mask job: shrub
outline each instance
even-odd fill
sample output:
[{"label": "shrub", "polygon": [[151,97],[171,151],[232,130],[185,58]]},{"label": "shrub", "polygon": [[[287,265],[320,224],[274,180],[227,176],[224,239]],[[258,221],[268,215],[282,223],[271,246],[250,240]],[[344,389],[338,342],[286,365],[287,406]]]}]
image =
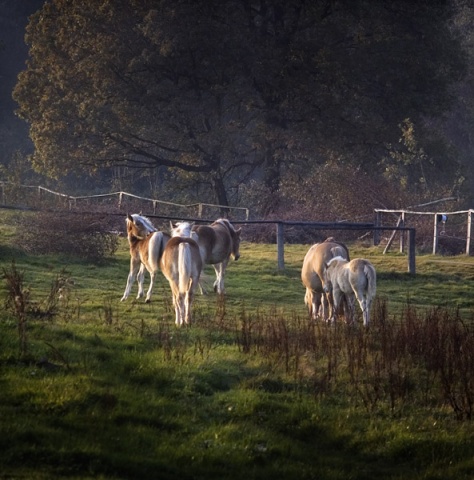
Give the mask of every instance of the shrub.
[{"label": "shrub", "polygon": [[43,254],[70,254],[91,261],[100,261],[106,257],[114,254],[118,246],[118,238],[113,226],[115,220],[104,214],[99,213],[61,212],[39,212],[34,215],[22,215],[17,222],[17,227],[19,232],[17,245],[28,253]]}]

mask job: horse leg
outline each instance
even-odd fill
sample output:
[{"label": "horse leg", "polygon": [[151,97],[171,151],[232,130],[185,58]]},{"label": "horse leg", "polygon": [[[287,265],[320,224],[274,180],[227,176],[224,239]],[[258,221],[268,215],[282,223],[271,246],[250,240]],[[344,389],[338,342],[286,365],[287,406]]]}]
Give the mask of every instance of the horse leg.
[{"label": "horse leg", "polygon": [[355,315],[355,298],[354,294],[349,293],[344,295],[344,314],[346,319],[346,323],[350,324],[350,325],[354,323]]},{"label": "horse leg", "polygon": [[144,293],[144,281],[146,266],[142,263],[141,262],[140,268],[138,272],[137,277],[138,290],[137,299],[139,299],[143,297]]},{"label": "horse leg", "polygon": [[335,319],[334,305],[334,301],[332,292],[327,292],[329,293],[324,293],[321,295],[322,311],[322,316],[324,321],[328,322]]},{"label": "horse leg", "polygon": [[225,293],[224,286],[224,276],[227,263],[228,262],[224,261],[217,264],[213,265],[214,268],[216,273],[216,280],[214,283],[214,291],[219,294],[223,294]]},{"label": "horse leg", "polygon": [[185,321],[187,324],[187,318],[186,297],[186,293],[180,292],[178,294],[178,309],[176,323],[178,326],[182,326]]},{"label": "horse leg", "polygon": [[370,312],[373,298],[372,298],[368,296],[366,298],[366,326],[368,326],[370,322]]},{"label": "horse leg", "polygon": [[368,326],[369,322],[369,305],[365,297],[364,296],[360,297],[358,295],[357,299],[358,301],[363,314],[363,322],[364,326]]},{"label": "horse leg", "polygon": [[317,319],[323,312],[321,311],[323,307],[322,306],[325,297],[324,294],[322,294],[317,292],[313,292],[312,303],[312,316],[313,320],[317,320]]},{"label": "horse leg", "polygon": [[140,264],[141,264],[140,260],[132,257],[130,261],[130,270],[129,274],[127,278],[127,282],[125,290],[122,298],[121,301],[125,301],[128,297],[131,291],[132,286]]},{"label": "horse leg", "polygon": [[192,322],[192,306],[194,294],[191,287],[187,292],[186,291],[184,303],[185,301],[185,323],[187,324],[191,324]]},{"label": "horse leg", "polygon": [[333,299],[332,310],[330,319],[331,323],[336,321],[338,311],[344,296],[343,292],[338,288],[334,288],[332,294]]},{"label": "horse leg", "polygon": [[149,289],[148,289],[145,301],[146,303],[150,303],[151,301],[152,290],[153,290],[156,273],[154,272],[150,272],[150,282]]},{"label": "horse leg", "polygon": [[362,286],[358,288],[354,288],[354,293],[357,300],[360,306],[363,316],[363,322],[364,326],[368,326],[369,320],[369,312],[368,308],[370,305],[367,301],[365,293]]}]

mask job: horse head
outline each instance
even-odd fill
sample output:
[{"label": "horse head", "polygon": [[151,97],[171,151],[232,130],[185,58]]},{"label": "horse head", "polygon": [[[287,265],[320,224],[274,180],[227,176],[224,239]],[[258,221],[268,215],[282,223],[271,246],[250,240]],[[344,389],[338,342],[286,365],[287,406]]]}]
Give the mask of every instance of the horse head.
[{"label": "horse head", "polygon": [[326,261],[322,280],[324,293],[328,293],[332,291],[332,274],[331,272],[341,261],[345,263],[348,261],[342,255],[338,255],[331,258],[327,263]]},{"label": "horse head", "polygon": [[240,239],[241,232],[241,228],[236,230],[229,220],[224,218],[220,218],[213,223],[213,225],[220,224],[224,226],[228,231],[232,240],[231,254],[236,262],[240,257],[240,245],[241,237]]},{"label": "horse head", "polygon": [[140,240],[145,238],[151,233],[156,231],[156,228],[152,224],[149,219],[140,215],[136,214],[128,214],[126,219],[127,231],[128,236],[134,237]]},{"label": "horse head", "polygon": [[241,227],[237,230],[236,230],[232,227],[231,233],[232,239],[232,255],[236,261],[240,258],[240,245],[241,237],[240,238],[241,231]]},{"label": "horse head", "polygon": [[173,225],[172,221],[171,223],[170,221],[171,231],[171,236],[174,237],[191,237],[192,233],[192,228],[194,224],[194,222],[179,222]]}]

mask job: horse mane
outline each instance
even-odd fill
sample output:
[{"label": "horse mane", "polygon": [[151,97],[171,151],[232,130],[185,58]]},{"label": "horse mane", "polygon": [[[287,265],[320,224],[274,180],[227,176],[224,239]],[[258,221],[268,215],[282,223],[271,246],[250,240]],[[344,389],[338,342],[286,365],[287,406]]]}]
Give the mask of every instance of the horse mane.
[{"label": "horse mane", "polygon": [[184,236],[181,234],[185,233],[189,233],[183,238],[191,237],[192,233],[192,228],[194,224],[194,222],[182,221],[184,222],[178,222],[175,227],[171,222],[171,236],[173,237],[178,236],[177,233],[179,231],[180,237]]},{"label": "horse mane", "polygon": [[215,220],[212,225],[220,224],[221,225],[228,229],[231,234],[232,238],[234,238],[234,235],[238,233],[237,232],[235,229],[235,228],[227,218],[220,218],[216,220]]},{"label": "horse mane", "polygon": [[[133,221],[139,220],[144,224],[146,228],[150,230],[150,232],[154,232],[158,230],[154,227],[154,226],[149,218],[145,216],[138,214],[132,214],[131,217],[135,220]],[[128,219],[127,217],[127,221],[129,221]]]},{"label": "horse mane", "polygon": [[347,262],[347,259],[343,258],[343,257],[339,255],[332,258],[327,262],[327,266],[329,267],[334,261],[342,261]]}]

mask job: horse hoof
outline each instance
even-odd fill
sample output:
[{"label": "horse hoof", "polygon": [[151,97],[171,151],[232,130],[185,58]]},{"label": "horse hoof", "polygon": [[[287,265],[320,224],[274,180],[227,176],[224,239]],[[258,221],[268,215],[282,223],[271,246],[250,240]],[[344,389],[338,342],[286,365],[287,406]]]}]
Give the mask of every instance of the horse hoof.
[{"label": "horse hoof", "polygon": [[147,303],[151,303],[151,299],[147,299],[146,298],[145,303],[149,304]]}]

